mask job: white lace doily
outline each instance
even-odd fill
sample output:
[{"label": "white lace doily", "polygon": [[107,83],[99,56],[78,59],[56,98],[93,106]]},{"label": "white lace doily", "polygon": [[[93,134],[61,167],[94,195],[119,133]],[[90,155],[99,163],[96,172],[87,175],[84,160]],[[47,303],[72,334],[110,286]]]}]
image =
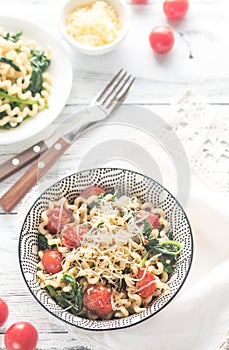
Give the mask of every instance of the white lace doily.
[{"label": "white lace doily", "polygon": [[189,159],[190,164],[193,169],[207,181],[209,185],[224,195],[229,196],[229,119],[225,120],[222,116],[213,114],[208,105],[191,91],[185,91],[172,105],[173,116],[172,125],[173,128],[183,145]]}]

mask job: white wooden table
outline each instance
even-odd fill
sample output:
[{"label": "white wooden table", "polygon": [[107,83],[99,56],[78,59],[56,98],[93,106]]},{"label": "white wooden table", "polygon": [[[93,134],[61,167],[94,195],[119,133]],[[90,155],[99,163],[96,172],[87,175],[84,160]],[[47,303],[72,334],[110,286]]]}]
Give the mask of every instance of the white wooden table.
[{"label": "white wooden table", "polygon": [[[124,42],[116,51],[101,57],[89,57],[73,54],[67,47],[74,70],[74,79],[72,91],[63,112],[52,125],[51,129],[58,125],[72,112],[88,104],[94,96],[120,67],[125,68],[138,78],[125,104],[136,104],[144,106],[160,115],[169,123],[171,119],[171,104],[176,97],[187,88],[193,90],[207,102],[208,110],[211,115],[216,116],[219,124],[228,118],[229,112],[229,72],[228,68],[229,56],[229,41],[228,37],[229,27],[229,3],[225,0],[192,0],[187,18],[182,21],[171,24],[175,30],[175,45],[173,49],[168,55],[161,57],[155,56],[148,45],[148,36],[150,31],[154,26],[167,23],[162,10],[162,1],[149,0],[148,5],[142,6],[132,5],[129,0],[128,4],[132,12],[132,24],[130,32]],[[3,337],[5,331],[11,323],[21,320],[28,321],[36,325],[39,333],[38,350],[53,350],[60,349],[64,350],[77,349],[77,342],[73,335],[68,333],[63,322],[50,322],[47,312],[37,303],[28,290],[22,278],[18,262],[18,239],[20,231],[21,210],[17,208],[8,216],[1,209],[0,214],[1,239],[0,244],[0,296],[6,300],[9,306],[10,314],[7,324],[0,329],[0,349],[4,349]],[[1,15],[15,15],[31,19],[39,23],[62,41],[58,25],[58,13],[61,1],[47,0],[10,0],[6,1],[0,0]],[[45,136],[49,131],[45,132],[23,142],[0,146],[0,162],[2,162]],[[75,144],[64,157],[64,167],[66,171],[77,170],[77,163],[81,156],[88,139],[84,137]],[[23,171],[9,178],[0,184],[0,196],[8,189]],[[55,168],[50,170],[46,177],[49,185],[56,180]],[[190,59],[190,51],[194,57]]]}]

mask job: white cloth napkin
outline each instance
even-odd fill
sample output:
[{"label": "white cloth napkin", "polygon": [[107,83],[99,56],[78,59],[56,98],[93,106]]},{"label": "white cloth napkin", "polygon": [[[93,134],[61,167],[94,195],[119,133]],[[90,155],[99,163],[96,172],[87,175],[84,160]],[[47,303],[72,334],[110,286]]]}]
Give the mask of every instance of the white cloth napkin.
[{"label": "white cloth napkin", "polygon": [[94,350],[210,350],[216,349],[218,343],[226,333],[229,328],[229,227],[228,203],[225,199],[205,186],[200,180],[193,176],[190,197],[185,210],[189,218],[192,227],[194,240],[194,256],[191,271],[183,287],[175,299],[161,311],[151,318],[139,324],[132,327],[115,331],[96,332],[86,331],[72,327],[68,327],[82,345],[90,347]]}]

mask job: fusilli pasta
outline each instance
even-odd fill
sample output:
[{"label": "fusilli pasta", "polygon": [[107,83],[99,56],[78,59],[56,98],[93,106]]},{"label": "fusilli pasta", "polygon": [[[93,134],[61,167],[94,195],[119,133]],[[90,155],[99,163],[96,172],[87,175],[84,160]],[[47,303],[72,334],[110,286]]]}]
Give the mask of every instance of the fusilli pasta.
[{"label": "fusilli pasta", "polygon": [[163,210],[154,207],[152,203],[142,203],[138,198],[125,196],[118,193],[107,193],[96,187],[91,189],[87,189],[71,204],[64,198],[56,202],[50,202],[49,208],[42,212],[39,228],[39,254],[40,260],[38,264],[37,277],[40,283],[63,308],[68,310],[74,314],[91,319],[105,319],[125,317],[131,314],[142,312],[152,301],[156,297],[162,293],[169,293],[168,281],[176,262],[176,258],[182,248],[180,244],[172,240],[172,234],[170,225]]},{"label": "fusilli pasta", "polygon": [[50,63],[51,55],[50,48],[45,54],[35,41],[29,40],[23,37],[21,32],[13,33],[6,33],[3,28],[0,28],[0,129],[7,129],[15,128],[27,118],[34,117],[41,111],[48,107],[48,102],[51,91],[51,79],[50,75],[46,70]]}]

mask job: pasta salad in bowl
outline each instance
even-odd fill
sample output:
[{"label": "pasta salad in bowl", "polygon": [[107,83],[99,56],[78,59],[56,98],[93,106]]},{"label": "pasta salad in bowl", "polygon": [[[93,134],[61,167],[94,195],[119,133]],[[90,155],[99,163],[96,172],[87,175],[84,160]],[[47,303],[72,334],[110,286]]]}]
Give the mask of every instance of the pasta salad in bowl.
[{"label": "pasta salad in bowl", "polygon": [[[48,32],[40,25],[25,19],[11,16],[0,16],[0,121],[0,145],[22,141],[44,130],[47,130],[49,126],[61,112],[65,105],[71,91],[73,76],[73,70],[67,54],[58,40]],[[65,84],[63,89],[63,80]]]},{"label": "pasta salad in bowl", "polygon": [[187,218],[182,208],[171,194],[154,180],[135,172],[121,169],[100,168],[73,174],[53,185],[40,196],[29,211],[22,228],[19,245],[19,256],[22,273],[30,290],[35,297],[49,312],[72,325],[91,330],[111,330],[130,326],[142,321],[153,315],[167,305],[183,285],[191,266],[193,246],[191,229]]},{"label": "pasta salad in bowl", "polygon": [[22,31],[12,32],[7,32],[0,28],[0,116],[0,129],[7,129],[14,128],[18,126],[27,119],[34,117],[41,111],[48,107],[48,102],[51,91],[51,76],[47,70],[51,61],[51,51],[46,52],[41,49],[35,41],[29,40],[23,36]]}]

